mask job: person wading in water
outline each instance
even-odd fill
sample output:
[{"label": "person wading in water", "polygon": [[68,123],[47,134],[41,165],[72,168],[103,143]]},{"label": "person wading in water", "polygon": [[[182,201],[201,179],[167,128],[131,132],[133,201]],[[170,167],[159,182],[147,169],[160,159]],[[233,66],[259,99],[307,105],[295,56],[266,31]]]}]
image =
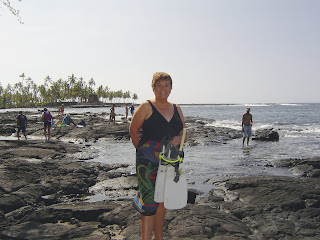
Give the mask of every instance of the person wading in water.
[{"label": "person wading in water", "polygon": [[247,147],[249,144],[249,140],[252,135],[252,123],[253,125],[252,115],[250,113],[250,108],[247,108],[246,112],[243,116],[242,119],[242,123],[243,141],[243,148],[244,146],[245,140],[247,137]]}]

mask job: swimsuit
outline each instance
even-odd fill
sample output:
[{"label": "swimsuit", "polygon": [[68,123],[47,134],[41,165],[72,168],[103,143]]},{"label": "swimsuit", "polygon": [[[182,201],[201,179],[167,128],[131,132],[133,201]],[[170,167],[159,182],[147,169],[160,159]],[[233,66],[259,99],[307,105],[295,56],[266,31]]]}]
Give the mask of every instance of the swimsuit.
[{"label": "swimsuit", "polygon": [[158,207],[159,203],[155,202],[154,199],[155,184],[159,163],[159,155],[162,149],[162,143],[169,140],[173,137],[179,135],[183,128],[183,124],[175,104],[173,105],[174,109],[174,114],[172,118],[169,122],[160,114],[150,101],[149,102],[152,108],[152,114],[148,119],[144,121],[142,128],[143,134],[136,151],[136,169],[138,180],[138,185],[139,191],[133,199],[133,206],[143,215],[150,216],[155,214]]}]

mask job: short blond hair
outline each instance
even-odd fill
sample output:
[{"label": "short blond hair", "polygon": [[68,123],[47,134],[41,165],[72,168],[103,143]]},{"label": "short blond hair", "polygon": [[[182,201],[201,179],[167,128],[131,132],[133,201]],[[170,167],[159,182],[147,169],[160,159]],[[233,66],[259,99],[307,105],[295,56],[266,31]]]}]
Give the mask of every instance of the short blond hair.
[{"label": "short blond hair", "polygon": [[156,84],[159,80],[165,80],[170,82],[171,87],[172,89],[172,80],[170,75],[164,72],[157,72],[153,74],[152,84],[152,88],[154,88]]}]

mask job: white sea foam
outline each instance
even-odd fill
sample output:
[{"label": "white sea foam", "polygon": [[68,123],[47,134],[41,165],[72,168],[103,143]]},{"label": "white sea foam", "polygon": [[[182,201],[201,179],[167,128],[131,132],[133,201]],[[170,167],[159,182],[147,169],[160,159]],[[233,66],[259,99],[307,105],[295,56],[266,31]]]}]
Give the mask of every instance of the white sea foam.
[{"label": "white sea foam", "polygon": [[316,126],[306,126],[303,128],[303,132],[305,133],[316,134],[320,134],[320,126],[318,125],[314,125]]},{"label": "white sea foam", "polygon": [[301,104],[285,103],[281,104],[278,105],[285,106],[301,106]]},{"label": "white sea foam", "polygon": [[220,121],[214,121],[210,123],[206,124],[206,126],[221,127],[229,128],[237,130],[241,130],[241,122],[237,121],[229,120],[224,120]]},{"label": "white sea foam", "polygon": [[244,104],[245,107],[267,107],[272,106],[272,104],[268,104],[262,103],[260,104]]},{"label": "white sea foam", "polygon": [[262,124],[258,123],[254,125],[253,128],[254,129],[258,130],[263,129],[269,129],[275,127],[271,124]]}]

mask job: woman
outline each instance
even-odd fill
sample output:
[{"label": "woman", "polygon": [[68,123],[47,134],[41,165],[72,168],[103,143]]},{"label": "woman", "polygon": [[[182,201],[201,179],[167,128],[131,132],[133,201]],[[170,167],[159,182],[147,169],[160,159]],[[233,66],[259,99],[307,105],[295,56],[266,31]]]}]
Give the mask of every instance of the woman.
[{"label": "woman", "polygon": [[[180,107],[167,101],[172,89],[172,80],[169,74],[158,72],[153,75],[152,86],[155,98],[142,103],[133,116],[130,126],[130,134],[132,142],[136,149],[136,166],[139,190],[133,201],[133,205],[141,213],[141,232],[142,240],[150,240],[154,230],[156,240],[162,240],[163,229],[165,214],[166,210],[163,203],[156,203],[154,200],[154,193],[155,183],[159,162],[158,156],[162,149],[161,143],[170,139],[172,144],[177,147],[181,141],[182,130],[185,126],[184,118]],[[139,132],[142,128],[142,136],[140,139]]]}]

